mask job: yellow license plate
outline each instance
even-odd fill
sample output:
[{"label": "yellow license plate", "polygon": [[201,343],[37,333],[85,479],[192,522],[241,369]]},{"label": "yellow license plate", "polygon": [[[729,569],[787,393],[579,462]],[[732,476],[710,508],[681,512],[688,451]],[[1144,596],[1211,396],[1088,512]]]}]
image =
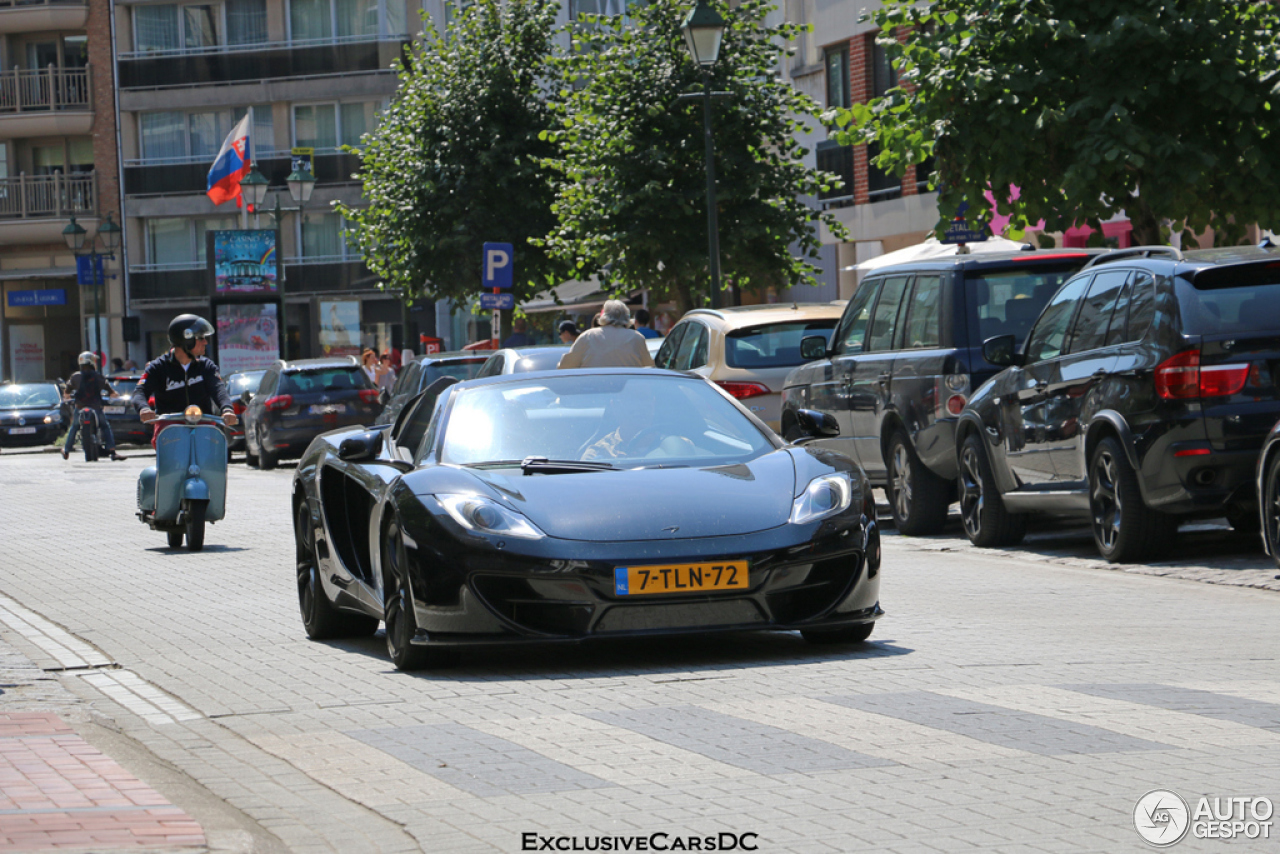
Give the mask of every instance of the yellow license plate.
[{"label": "yellow license plate", "polygon": [[687,593],[726,590],[748,589],[748,562],[743,560],[687,564],[631,566],[615,566],[615,593],[621,596],[668,593]]}]

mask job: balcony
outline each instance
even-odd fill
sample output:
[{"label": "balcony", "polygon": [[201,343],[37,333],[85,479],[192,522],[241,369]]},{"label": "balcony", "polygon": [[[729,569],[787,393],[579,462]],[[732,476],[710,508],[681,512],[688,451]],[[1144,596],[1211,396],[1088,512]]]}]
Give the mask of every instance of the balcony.
[{"label": "balcony", "polygon": [[49,176],[21,176],[0,179],[0,245],[63,243],[62,231],[71,216],[93,217],[97,214],[96,177],[94,173],[64,175],[59,173]]},{"label": "balcony", "polygon": [[[373,290],[376,280],[361,260],[336,256],[306,258],[288,258],[285,263],[283,291],[286,295],[359,291]],[[131,301],[182,302],[208,300],[210,295],[209,275],[204,265],[193,262],[184,264],[159,264],[131,266],[129,272]]]},{"label": "balcony", "polygon": [[86,0],[0,0],[0,34],[14,34],[49,31],[84,30],[87,22],[88,6]]},{"label": "balcony", "polygon": [[[204,194],[207,189],[207,176],[213,161],[211,157],[196,163],[163,163],[156,165],[126,165],[124,177],[125,193],[130,196],[189,194]],[[315,176],[319,185],[352,182],[351,175],[359,169],[360,161],[355,154],[338,153],[334,154],[317,154],[314,159]],[[284,187],[292,167],[290,158],[286,155],[279,157],[268,156],[256,161],[259,170],[273,186]]]},{"label": "balcony", "polygon": [[45,70],[17,70],[0,73],[0,138],[23,138],[43,136],[87,135],[92,127],[94,115],[91,101],[92,81],[90,68],[63,69],[50,65]]},{"label": "balcony", "polygon": [[119,60],[119,89],[159,89],[175,86],[186,87],[211,84],[256,83],[264,80],[386,71],[389,62],[382,47],[388,46],[392,57],[402,55],[402,48],[410,42],[408,36],[388,36],[384,38],[366,38],[358,40],[336,40],[320,44],[281,42],[225,47],[194,53],[168,53],[156,57],[141,53],[129,54]]}]

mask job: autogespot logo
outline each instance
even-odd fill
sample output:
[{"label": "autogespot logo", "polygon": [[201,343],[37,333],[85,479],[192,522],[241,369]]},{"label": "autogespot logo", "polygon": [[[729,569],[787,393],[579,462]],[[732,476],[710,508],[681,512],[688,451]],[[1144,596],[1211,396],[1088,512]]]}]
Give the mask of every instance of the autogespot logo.
[{"label": "autogespot logo", "polygon": [[1135,806],[1133,815],[1135,828],[1144,841],[1156,847],[1169,847],[1181,841],[1186,834],[1190,824],[1190,813],[1187,803],[1177,794],[1171,791],[1157,789],[1147,793],[1140,798]]}]

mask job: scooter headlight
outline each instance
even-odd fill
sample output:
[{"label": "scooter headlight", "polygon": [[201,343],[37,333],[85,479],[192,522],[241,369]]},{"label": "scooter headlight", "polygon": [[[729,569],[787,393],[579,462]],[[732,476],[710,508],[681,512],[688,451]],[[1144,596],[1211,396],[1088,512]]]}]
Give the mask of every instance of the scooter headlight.
[{"label": "scooter headlight", "polygon": [[195,405],[189,405],[184,411],[184,416],[186,421],[191,424],[195,424],[199,422],[203,414],[200,408]]}]

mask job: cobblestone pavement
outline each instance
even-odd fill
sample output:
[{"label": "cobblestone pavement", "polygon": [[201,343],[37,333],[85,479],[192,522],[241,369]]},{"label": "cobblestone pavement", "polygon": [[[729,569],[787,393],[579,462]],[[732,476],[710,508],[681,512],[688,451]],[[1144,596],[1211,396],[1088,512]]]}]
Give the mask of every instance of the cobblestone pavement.
[{"label": "cobblestone pavement", "polygon": [[[1150,789],[1169,788],[1187,798],[1280,795],[1280,596],[1265,590],[1101,570],[1077,533],[1038,533],[1027,552],[984,553],[950,539],[886,537],[882,603],[888,613],[866,646],[818,648],[793,635],[750,634],[605,643],[582,647],[466,652],[457,669],[406,676],[390,667],[381,637],[336,643],[307,642],[296,613],[287,495],[292,472],[232,469],[228,519],[210,528],[204,553],[170,552],[131,516],[137,461],[89,465],[50,455],[0,456],[0,532],[6,546],[0,584],[0,661],[16,663],[28,688],[0,696],[0,711],[39,711],[51,703],[89,711],[254,823],[239,850],[515,852],[574,837],[583,849],[600,837],[677,839],[733,833],[765,852],[1147,851],[1134,828],[1134,805]],[[1210,527],[1184,536],[1176,572],[1222,571],[1234,561],[1261,573],[1267,566],[1247,540]],[[1275,832],[1268,841],[1184,839],[1178,851],[1277,851]],[[205,822],[179,793],[169,800]],[[231,850],[209,833],[209,848]]]}]

